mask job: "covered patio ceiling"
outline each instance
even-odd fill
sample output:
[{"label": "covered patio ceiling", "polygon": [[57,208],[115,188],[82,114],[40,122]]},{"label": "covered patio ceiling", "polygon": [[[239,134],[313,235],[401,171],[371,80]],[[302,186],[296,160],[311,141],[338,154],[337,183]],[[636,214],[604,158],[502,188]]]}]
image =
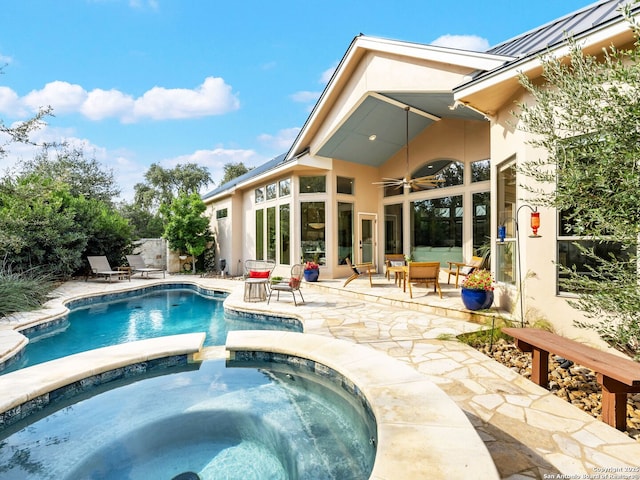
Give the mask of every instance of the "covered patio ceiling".
[{"label": "covered patio ceiling", "polygon": [[318,151],[317,155],[330,158],[336,158],[355,163],[377,167],[383,164],[403,147],[406,141],[406,129],[405,106],[411,107],[409,118],[409,141],[439,119],[448,118],[485,121],[484,117],[477,112],[461,105],[453,109],[449,108],[454,105],[453,93],[448,92],[426,92],[412,93],[400,92],[370,93],[361,102],[330,136]]}]

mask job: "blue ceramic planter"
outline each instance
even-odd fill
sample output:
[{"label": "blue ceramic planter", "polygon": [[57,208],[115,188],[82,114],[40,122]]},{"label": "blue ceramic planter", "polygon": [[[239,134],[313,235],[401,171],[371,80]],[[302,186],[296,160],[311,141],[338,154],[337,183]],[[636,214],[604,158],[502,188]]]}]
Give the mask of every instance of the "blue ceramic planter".
[{"label": "blue ceramic planter", "polygon": [[311,269],[307,270],[304,270],[303,274],[304,276],[305,281],[310,282],[316,282],[318,279],[319,273],[319,269]]},{"label": "blue ceramic planter", "polygon": [[481,310],[490,308],[493,302],[494,296],[494,291],[468,289],[462,288],[461,296],[464,306],[469,310]]}]

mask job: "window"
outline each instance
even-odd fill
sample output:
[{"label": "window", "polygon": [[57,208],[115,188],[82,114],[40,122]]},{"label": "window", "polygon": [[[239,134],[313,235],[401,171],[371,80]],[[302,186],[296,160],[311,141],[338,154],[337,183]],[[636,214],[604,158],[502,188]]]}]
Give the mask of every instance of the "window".
[{"label": "window", "polygon": [[279,196],[282,197],[290,195],[291,191],[291,179],[287,178],[287,179],[280,180],[278,184],[279,190]]},{"label": "window", "polygon": [[301,243],[303,262],[313,260],[324,266],[326,260],[325,255],[325,202],[301,202]]},{"label": "window", "polygon": [[490,162],[487,158],[487,160],[483,160],[477,161],[471,163],[471,182],[477,182],[490,180]]},{"label": "window", "polygon": [[300,193],[322,193],[326,192],[326,176],[300,176]]},{"label": "window", "polygon": [[275,183],[271,184],[266,185],[266,199],[268,200],[272,200],[276,198],[277,194],[277,187]]},{"label": "window", "polygon": [[415,261],[427,261],[437,259],[444,264],[454,256],[461,256],[462,240],[462,222],[463,218],[462,195],[411,202],[411,253]]},{"label": "window", "polygon": [[279,263],[285,265],[289,265],[291,261],[290,240],[290,204],[284,204],[279,206],[279,222],[280,230],[279,228],[280,250],[280,256]]},{"label": "window", "polygon": [[216,219],[220,219],[228,217],[227,216],[227,208],[223,208],[223,209],[216,210]]},{"label": "window", "polygon": [[267,216],[267,260],[276,260],[276,207],[269,207],[266,212]]},{"label": "window", "polygon": [[255,225],[256,231],[256,247],[255,258],[258,260],[264,260],[264,210],[260,209],[256,211],[256,221]]},{"label": "window", "polygon": [[473,244],[474,254],[481,254],[477,256],[483,256],[483,251],[487,248],[491,238],[490,223],[490,192],[482,192],[478,193],[474,193],[472,197],[473,211],[472,223],[473,229]]},{"label": "window", "polygon": [[[433,176],[439,181],[434,187],[430,186],[418,187],[419,190],[426,190],[434,188],[442,188],[450,186],[462,185],[464,181],[464,163],[446,159],[440,159],[427,163],[412,173],[412,178],[417,178],[427,176]],[[414,192],[417,189],[413,188]]]},{"label": "window", "polygon": [[394,196],[401,195],[404,193],[404,189],[402,185],[397,186],[393,185],[395,186],[384,186],[384,197],[389,197]]},{"label": "window", "polygon": [[264,202],[265,198],[264,187],[260,187],[260,188],[255,189],[255,204]]},{"label": "window", "polygon": [[517,248],[517,243],[515,237],[516,197],[516,174],[515,161],[510,161],[501,166],[498,173],[498,179],[497,190],[499,214],[498,215],[498,221],[500,225],[505,225],[506,229],[506,238],[504,242],[498,242],[497,247],[497,262],[496,281],[515,284],[516,280],[516,275],[515,248]]},{"label": "window", "polygon": [[353,257],[353,240],[354,236],[353,227],[353,204],[349,203],[344,203],[338,202],[338,264],[346,264],[345,260],[348,256],[351,260]]},{"label": "window", "polygon": [[385,254],[399,254],[403,253],[403,208],[402,204],[394,204],[392,205],[385,205],[384,210],[384,229],[385,239],[384,237]]},{"label": "window", "polygon": [[337,193],[353,195],[354,179],[350,178],[343,177],[337,176]]}]

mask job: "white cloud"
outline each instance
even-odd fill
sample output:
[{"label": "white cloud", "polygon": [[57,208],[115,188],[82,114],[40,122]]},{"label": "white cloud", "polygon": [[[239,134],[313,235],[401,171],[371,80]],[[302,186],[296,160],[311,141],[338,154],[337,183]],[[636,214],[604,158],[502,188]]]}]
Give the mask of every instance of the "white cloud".
[{"label": "white cloud", "polygon": [[81,112],[88,118],[92,120],[100,120],[110,117],[121,117],[126,115],[134,109],[134,99],[130,96],[116,90],[109,90],[95,89],[88,94],[85,101],[81,107]]},{"label": "white cloud", "polygon": [[320,83],[324,85],[326,85],[329,81],[334,73],[338,65],[337,61],[333,66],[323,72],[320,79]]},{"label": "white cloud", "polygon": [[71,84],[67,82],[59,81],[49,82],[42,90],[33,90],[22,99],[22,102],[33,111],[37,111],[39,107],[52,106],[55,114],[60,114],[78,111],[88,96],[86,91],[79,85]]},{"label": "white cloud", "polygon": [[193,118],[211,115],[219,115],[239,108],[239,100],[232,94],[231,89],[221,78],[207,77],[202,85],[195,90],[181,89],[168,89],[161,87],[155,87],[148,91],[141,97],[136,99],[133,113],[135,118],[169,119],[186,118]]},{"label": "white cloud", "polygon": [[266,144],[272,148],[276,149],[282,153],[288,151],[300,131],[299,127],[290,128],[281,130],[275,135],[265,134],[261,134],[258,138],[262,143]]},{"label": "white cloud", "polygon": [[471,51],[483,52],[489,49],[490,45],[487,39],[474,35],[454,35],[448,34],[439,37],[435,41],[431,42],[431,45],[445,47],[453,48]]},{"label": "white cloud", "polygon": [[0,54],[0,67],[4,65],[12,63],[13,59],[12,57],[6,55]]},{"label": "white cloud", "polygon": [[0,112],[12,112],[16,113],[20,116],[25,116],[27,113],[22,106],[20,100],[18,96],[13,90],[8,87],[4,87],[0,86]]},{"label": "white cloud", "polygon": [[49,82],[42,90],[34,90],[21,98],[11,89],[0,86],[0,112],[14,118],[26,115],[25,109],[35,112],[41,107],[52,105],[54,115],[58,115],[77,112],[94,121],[109,118],[118,118],[125,123],[133,123],[144,119],[161,120],[196,118],[227,113],[238,109],[240,104],[239,100],[222,78],[207,77],[201,85],[194,89],[154,87],[138,98],[114,89],[109,90],[97,89],[87,92],[82,86],[62,81]]}]

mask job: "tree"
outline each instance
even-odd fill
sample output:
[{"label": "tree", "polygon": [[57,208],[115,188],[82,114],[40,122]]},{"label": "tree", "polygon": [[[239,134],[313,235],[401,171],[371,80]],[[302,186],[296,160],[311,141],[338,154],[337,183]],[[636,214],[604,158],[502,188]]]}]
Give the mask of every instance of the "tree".
[{"label": "tree", "polygon": [[67,186],[49,179],[31,175],[18,179],[5,178],[0,187],[0,256],[10,265],[12,271],[26,272],[38,267],[43,274],[49,274],[56,278],[67,278],[82,265],[82,254],[87,243],[87,235],[78,228],[73,209],[67,208],[70,197]]},{"label": "tree", "polygon": [[67,184],[72,195],[101,201],[107,204],[112,204],[113,198],[119,195],[120,191],[116,186],[112,169],[106,169],[94,158],[85,158],[84,150],[80,147],[71,147],[65,143],[60,145],[46,145],[34,159],[25,162],[22,168],[22,174],[28,174],[32,173],[49,178],[54,178]]},{"label": "tree", "polygon": [[195,259],[204,252],[208,244],[213,238],[209,228],[209,219],[203,215],[206,207],[198,193],[182,193],[170,203],[161,206],[161,214],[167,219],[163,236],[168,240],[170,249],[183,253],[189,253],[193,258],[193,273],[195,273]]},{"label": "tree", "polygon": [[30,119],[18,123],[11,127],[6,126],[0,118],[0,133],[5,135],[8,137],[6,143],[0,143],[0,157],[1,157],[7,154],[5,146],[13,142],[17,143],[34,144],[30,139],[31,133],[44,125],[44,118],[51,115],[52,111],[51,107],[44,108],[40,108],[36,115]]},{"label": "tree", "polygon": [[[553,207],[559,210],[566,234],[580,236],[586,240],[575,244],[585,258],[586,271],[578,272],[575,266],[561,270],[567,277],[563,285],[578,295],[578,299],[570,304],[582,310],[591,321],[575,323],[581,327],[594,329],[611,346],[631,355],[640,354],[640,323],[638,317],[640,298],[638,243],[640,232],[640,64],[640,45],[636,39],[633,49],[621,50],[611,47],[598,57],[584,55],[576,42],[570,41],[570,60],[544,58],[542,83],[521,76],[521,82],[534,101],[521,104],[516,116],[520,121],[520,128],[534,135],[531,144],[546,150],[547,158],[526,162],[520,170],[538,182],[536,187],[527,187],[539,204]],[[616,250],[616,254],[601,255],[598,251],[604,246],[609,250]]]},{"label": "tree", "polygon": [[0,253],[9,263],[12,269],[23,272],[36,267],[56,278],[65,279],[83,270],[83,258],[87,255],[107,255],[113,264],[122,262],[122,255],[129,251],[131,243],[131,228],[127,220],[114,209],[112,195],[117,194],[111,171],[103,171],[95,159],[86,160],[81,149],[68,149],[63,146],[54,159],[50,157],[47,147],[35,160],[26,162],[20,174],[14,177],[6,175],[0,187]]},{"label": "tree", "polygon": [[190,194],[198,192],[212,182],[210,174],[206,167],[202,167],[194,163],[180,164],[172,169],[166,169],[158,164],[153,163],[145,174],[146,183],[140,183],[135,185],[135,202],[141,206],[152,211],[158,208],[163,204],[167,205],[171,203],[174,197],[182,193]]},{"label": "tree", "polygon": [[246,167],[241,161],[236,163],[228,163],[224,165],[224,173],[223,177],[220,182],[220,185],[223,185],[228,182],[248,172],[252,169]]},{"label": "tree", "polygon": [[158,213],[154,213],[136,203],[130,203],[122,202],[118,207],[119,212],[123,217],[127,219],[132,228],[132,234],[135,239],[146,238],[156,238],[161,237],[164,231],[164,227],[162,219]]}]

